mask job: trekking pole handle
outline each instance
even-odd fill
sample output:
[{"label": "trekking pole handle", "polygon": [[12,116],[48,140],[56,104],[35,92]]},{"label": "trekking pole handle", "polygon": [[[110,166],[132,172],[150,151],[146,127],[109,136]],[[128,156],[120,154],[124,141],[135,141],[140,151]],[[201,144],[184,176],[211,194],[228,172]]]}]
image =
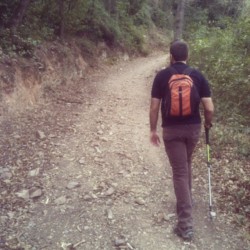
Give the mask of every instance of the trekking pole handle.
[{"label": "trekking pole handle", "polygon": [[206,143],[207,144],[209,144],[209,128],[205,127]]},{"label": "trekking pole handle", "polygon": [[210,169],[210,151],[209,136],[209,128],[205,127],[206,142],[206,146],[207,156],[207,160],[208,166]]}]

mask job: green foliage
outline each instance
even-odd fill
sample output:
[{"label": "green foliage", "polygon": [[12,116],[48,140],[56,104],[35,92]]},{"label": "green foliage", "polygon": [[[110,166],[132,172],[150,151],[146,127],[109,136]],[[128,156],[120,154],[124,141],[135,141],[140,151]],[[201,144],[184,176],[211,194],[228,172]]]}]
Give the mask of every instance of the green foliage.
[{"label": "green foliage", "polygon": [[101,40],[101,41],[105,41],[109,45],[114,45],[118,39],[120,34],[119,33],[120,31],[118,26],[114,19],[106,12],[102,4],[98,2],[95,2],[95,4],[90,4],[85,15],[85,18],[81,20],[81,25],[75,25],[76,33],[81,33],[87,35],[92,40],[97,42]]},{"label": "green foliage", "polygon": [[146,0],[128,0],[128,12],[129,16],[133,16],[135,15],[142,9],[146,2]]},{"label": "green foliage", "polygon": [[161,28],[167,28],[169,26],[169,22],[168,18],[167,13],[160,9],[155,7],[153,7],[152,10],[152,19],[156,26],[157,26]]},{"label": "green foliage", "polygon": [[223,156],[225,148],[230,148],[233,154],[233,155],[237,156],[238,159],[243,158],[250,159],[250,130],[249,128],[239,124],[235,122],[234,124],[217,124],[213,127],[212,131],[212,135],[213,147],[216,153],[216,158],[220,158]]},{"label": "green foliage", "polygon": [[213,99],[215,103],[215,123],[211,131],[212,154],[214,159],[215,175],[215,189],[219,195],[217,205],[228,214],[232,215],[235,223],[240,226],[244,226],[248,232],[250,227],[249,220],[250,216],[249,203],[250,194],[249,191],[249,178],[250,138],[249,124],[250,100],[249,96],[250,90],[250,72],[249,68],[250,58],[250,25],[249,10],[244,10],[243,15],[240,15],[242,1],[238,1],[233,5],[228,5],[231,1],[211,1],[196,1],[196,3],[203,4],[207,3],[202,9],[201,6],[189,6],[188,11],[188,28],[184,38],[190,43],[190,64],[195,67],[199,68],[209,80],[213,93]]},{"label": "green foliage", "polygon": [[210,81],[213,93],[213,99],[215,103],[216,111],[216,120],[224,127],[215,130],[216,138],[216,144],[217,152],[219,152],[225,147],[229,145],[237,145],[234,153],[239,156],[249,158],[250,151],[249,126],[250,99],[249,95],[250,89],[250,72],[249,68],[250,60],[250,20],[249,16],[245,15],[237,19],[226,17],[219,22],[206,25],[206,18],[201,18],[199,22],[189,24],[188,33],[186,33],[186,38],[191,46],[190,64],[200,69]]},{"label": "green foliage", "polygon": [[192,2],[189,7],[193,8],[193,11],[191,8],[192,15],[189,16],[197,19],[196,15],[197,9],[199,13],[205,10],[204,14],[206,14],[207,21],[214,24],[218,25],[221,19],[224,19],[224,17],[237,18],[241,13],[246,0],[212,0],[206,1],[202,0],[198,0]]},{"label": "green foliage", "polygon": [[150,27],[152,25],[152,21],[153,21],[151,18],[151,9],[148,5],[144,4],[146,5],[143,5],[141,9],[135,14],[133,18],[134,24],[135,26],[139,26]]},{"label": "green foliage", "polygon": [[89,40],[85,39],[77,39],[77,44],[79,48],[80,48],[83,55],[89,60],[93,59],[95,51],[95,44]]},{"label": "green foliage", "polygon": [[191,51],[191,64],[201,69],[207,76],[211,83],[215,101],[217,108],[217,118],[226,123],[236,121],[246,125],[249,112],[250,102],[248,94],[250,90],[249,81],[249,34],[250,24],[249,20],[240,21],[235,23],[226,21],[227,25],[226,29],[223,29],[215,27],[208,28],[204,26],[198,27],[194,30],[192,30],[192,35],[187,39],[190,41]]},{"label": "green foliage", "polygon": [[15,10],[17,6],[19,1],[17,0],[11,0],[13,1],[5,0],[1,0],[0,5],[0,26],[1,28],[6,27],[9,25],[10,20],[13,15],[13,11]]},{"label": "green foliage", "polygon": [[12,43],[10,39],[10,31],[9,29],[5,29],[1,28],[0,31],[0,36],[1,46],[4,51],[7,51],[12,48]]},{"label": "green foliage", "polygon": [[57,1],[41,0],[31,1],[25,13],[24,17],[20,26],[18,26],[15,35],[18,39],[18,43],[13,46],[13,37],[8,28],[15,9],[18,9],[18,5],[21,1],[11,1],[3,0],[0,4],[0,11],[4,13],[0,18],[0,45],[5,52],[14,51],[20,54],[31,49],[34,46],[44,41],[51,40],[58,38],[62,39],[68,36],[79,36],[83,39],[92,41],[94,44],[104,40],[110,46],[121,46],[133,52],[137,51],[141,52],[145,51],[145,36],[150,28],[155,25],[161,28],[167,28],[167,22],[166,13],[160,10],[163,5],[159,6],[145,0],[125,0],[65,0]]}]

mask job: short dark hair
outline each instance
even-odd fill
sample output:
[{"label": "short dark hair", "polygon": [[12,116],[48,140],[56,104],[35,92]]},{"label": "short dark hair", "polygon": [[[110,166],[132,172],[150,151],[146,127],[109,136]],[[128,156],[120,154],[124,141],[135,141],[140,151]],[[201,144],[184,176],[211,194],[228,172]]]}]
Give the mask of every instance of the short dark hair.
[{"label": "short dark hair", "polygon": [[187,43],[183,41],[178,40],[173,42],[172,42],[170,46],[170,53],[173,57],[175,61],[186,61],[188,57],[188,47]]}]

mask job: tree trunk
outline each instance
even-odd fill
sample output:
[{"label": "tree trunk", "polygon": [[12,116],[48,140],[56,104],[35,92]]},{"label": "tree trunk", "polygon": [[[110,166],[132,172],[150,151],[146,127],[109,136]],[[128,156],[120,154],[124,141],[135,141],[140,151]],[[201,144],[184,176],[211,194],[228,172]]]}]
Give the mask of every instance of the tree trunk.
[{"label": "tree trunk", "polygon": [[21,0],[10,22],[10,29],[15,36],[17,28],[19,27],[22,22],[24,15],[29,5],[31,0]]},{"label": "tree trunk", "polygon": [[10,30],[10,34],[12,42],[12,43],[16,45],[20,44],[20,40],[16,34],[18,28],[21,24],[24,16],[29,4],[30,4],[31,0],[21,0],[12,17],[10,20],[9,26]]},{"label": "tree trunk", "polygon": [[112,0],[105,0],[104,2],[105,8],[109,14],[111,14],[112,8]]},{"label": "tree trunk", "polygon": [[64,18],[64,0],[58,0],[59,8],[60,23],[59,26],[59,36],[63,41],[64,37],[64,30],[65,26],[64,23],[65,25]]},{"label": "tree trunk", "polygon": [[177,8],[175,12],[174,32],[174,40],[177,40],[182,39],[184,23],[184,19],[185,7],[186,0],[178,0]]},{"label": "tree trunk", "polygon": [[104,2],[105,8],[110,15],[114,14],[115,13],[116,5],[116,0],[104,0]]}]

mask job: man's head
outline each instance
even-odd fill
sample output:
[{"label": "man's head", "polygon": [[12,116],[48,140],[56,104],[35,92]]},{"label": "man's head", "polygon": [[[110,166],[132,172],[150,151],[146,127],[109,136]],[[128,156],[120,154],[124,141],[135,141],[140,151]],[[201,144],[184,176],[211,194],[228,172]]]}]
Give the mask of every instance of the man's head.
[{"label": "man's head", "polygon": [[172,57],[172,60],[176,61],[174,62],[182,61],[186,61],[188,58],[188,44],[183,41],[179,41],[179,40],[171,43],[170,48],[170,53]]}]

